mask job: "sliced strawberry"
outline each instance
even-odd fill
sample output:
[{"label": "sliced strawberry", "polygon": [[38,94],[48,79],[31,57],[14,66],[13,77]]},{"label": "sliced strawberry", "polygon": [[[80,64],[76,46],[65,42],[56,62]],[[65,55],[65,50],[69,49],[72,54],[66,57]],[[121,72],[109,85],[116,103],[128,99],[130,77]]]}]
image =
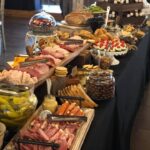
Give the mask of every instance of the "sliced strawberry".
[{"label": "sliced strawberry", "polygon": [[118,44],[117,42],[114,46],[116,47],[120,45]]},{"label": "sliced strawberry", "polygon": [[124,43],[126,42],[122,40],[119,42]]},{"label": "sliced strawberry", "polygon": [[101,42],[100,47],[103,47],[105,45],[102,43]]},{"label": "sliced strawberry", "polygon": [[125,46],[125,43],[121,43],[120,45]]}]

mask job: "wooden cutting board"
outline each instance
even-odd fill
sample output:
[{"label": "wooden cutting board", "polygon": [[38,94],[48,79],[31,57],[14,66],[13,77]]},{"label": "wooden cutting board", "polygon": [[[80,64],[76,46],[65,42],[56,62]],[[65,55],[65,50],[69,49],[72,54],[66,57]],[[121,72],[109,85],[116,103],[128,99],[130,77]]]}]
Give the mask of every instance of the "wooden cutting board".
[{"label": "wooden cutting board", "polygon": [[[70,149],[71,150],[80,150],[81,148],[87,133],[93,120],[95,114],[95,110],[93,109],[85,108],[84,110],[85,114],[87,117],[87,122],[84,122],[78,130],[74,140]],[[27,128],[35,116],[36,116],[41,112],[42,108],[41,105],[37,110],[27,122],[24,126],[23,129]],[[10,141],[3,150],[15,150],[14,145],[12,142],[13,141]]]},{"label": "wooden cutting board", "polygon": [[[82,47],[78,48],[75,52],[69,54],[69,56],[62,60],[58,66],[65,66],[66,65],[79,55],[80,53],[86,49],[88,49],[90,47],[91,43],[88,43],[86,44]],[[44,74],[46,75],[44,76],[39,80],[37,84],[35,84],[35,87],[37,87],[43,83],[44,83],[47,78],[53,75],[54,71],[55,71],[55,67],[53,68],[51,68],[49,73],[48,74]]]},{"label": "wooden cutting board", "polygon": [[80,150],[85,139],[88,131],[93,120],[94,119],[95,111],[94,109],[86,109],[84,110],[86,117],[87,115],[88,120],[87,118],[87,122],[86,122],[81,126],[76,135],[73,143],[71,148],[69,149],[72,150]]}]

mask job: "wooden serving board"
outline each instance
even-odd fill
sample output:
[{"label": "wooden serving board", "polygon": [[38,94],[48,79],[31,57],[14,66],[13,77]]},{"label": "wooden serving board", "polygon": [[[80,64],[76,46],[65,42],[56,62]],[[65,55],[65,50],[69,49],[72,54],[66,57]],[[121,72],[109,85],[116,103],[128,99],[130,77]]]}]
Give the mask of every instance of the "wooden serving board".
[{"label": "wooden serving board", "polygon": [[[69,54],[69,56],[62,60],[58,66],[64,66],[68,64],[70,62],[76,57],[83,51],[86,49],[88,49],[91,45],[91,43],[88,43],[86,44],[82,47],[78,48],[75,52]],[[35,87],[37,87],[43,83],[44,83],[46,79],[53,75],[56,67],[52,68],[51,68],[49,73],[42,77],[38,82],[38,83],[35,84]]]},{"label": "wooden serving board", "polygon": [[[59,66],[64,66],[68,64],[70,62],[76,57],[83,51],[91,46],[91,43],[89,43],[85,44],[83,47],[79,47],[75,52],[69,54],[69,56],[68,56],[61,61],[58,65]],[[45,80],[53,75],[56,67],[53,67],[52,69],[51,67],[49,73],[44,75],[44,76],[40,78],[38,82],[35,84],[35,88],[39,86],[40,85],[45,82]],[[8,68],[12,68],[13,61],[12,63],[12,61],[8,61],[10,62],[7,62]]]},{"label": "wooden serving board", "polygon": [[94,109],[88,109],[88,108],[84,110],[85,114],[87,117],[87,122],[84,123],[80,128],[77,133],[71,148],[69,149],[72,150],[80,150],[85,139],[88,131],[93,120],[94,119],[95,111]]},{"label": "wooden serving board", "polygon": [[[85,115],[87,116],[87,122],[84,122],[78,130],[74,140],[70,149],[71,150],[80,150],[85,139],[87,133],[93,120],[95,114],[95,110],[94,109],[84,108]],[[42,111],[42,106],[40,106],[31,117],[27,122],[22,129],[24,129],[28,128],[28,127],[33,119]],[[2,150],[15,150],[15,149],[14,145],[12,141],[13,139],[5,146],[6,147]]]}]

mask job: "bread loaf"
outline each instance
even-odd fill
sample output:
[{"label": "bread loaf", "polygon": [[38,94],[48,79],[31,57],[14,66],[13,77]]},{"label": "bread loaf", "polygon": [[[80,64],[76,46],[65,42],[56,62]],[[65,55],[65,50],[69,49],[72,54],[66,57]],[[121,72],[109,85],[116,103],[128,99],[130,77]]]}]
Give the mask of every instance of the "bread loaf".
[{"label": "bread loaf", "polygon": [[91,13],[87,12],[73,12],[65,16],[65,20],[68,25],[78,26],[82,26],[87,25],[87,21],[88,19],[93,17],[93,15]]}]

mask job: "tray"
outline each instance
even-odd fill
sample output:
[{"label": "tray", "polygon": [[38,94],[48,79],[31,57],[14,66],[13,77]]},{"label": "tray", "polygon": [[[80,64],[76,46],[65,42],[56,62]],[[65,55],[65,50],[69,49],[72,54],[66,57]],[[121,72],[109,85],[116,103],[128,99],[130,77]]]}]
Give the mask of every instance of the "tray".
[{"label": "tray", "polygon": [[[93,109],[85,108],[84,110],[85,114],[87,117],[87,122],[86,122],[83,124],[82,125],[78,130],[76,136],[70,149],[71,150],[80,150],[81,148],[87,133],[93,120],[95,114],[95,110]],[[41,105],[37,110],[31,117],[27,122],[23,128],[23,129],[27,128],[35,116],[36,116],[41,112],[42,108]],[[3,150],[15,150],[14,146],[13,145],[12,141],[10,141],[4,148]]]},{"label": "tray", "polygon": [[88,25],[87,24],[79,25],[72,25],[66,24],[68,23],[64,20],[62,20],[59,24],[59,25],[63,25],[67,27],[74,28],[78,28],[76,29],[81,28],[88,27]]},{"label": "tray", "polygon": [[[75,52],[69,54],[69,56],[68,56],[61,61],[58,65],[59,66],[64,66],[68,64],[70,62],[76,57],[83,51],[91,46],[91,43],[88,43],[86,44],[82,47],[78,48]],[[43,83],[44,83],[47,78],[53,75],[54,71],[55,71],[55,67],[52,68],[51,67],[49,73],[44,75],[44,76],[39,79],[39,80],[35,85],[35,87],[37,87]],[[8,63],[7,61],[8,68],[12,68],[12,63],[14,62],[10,61]]]},{"label": "tray", "polygon": [[[58,66],[64,66],[68,64],[70,62],[76,57],[84,50],[90,47],[90,45],[92,44],[88,43],[87,44],[77,50],[69,55],[69,56],[62,60]],[[47,78],[53,75],[54,71],[55,71],[55,67],[53,68],[51,68],[49,73],[48,74],[41,78],[37,84],[35,84],[35,87],[37,87],[43,83],[44,83]]]}]

